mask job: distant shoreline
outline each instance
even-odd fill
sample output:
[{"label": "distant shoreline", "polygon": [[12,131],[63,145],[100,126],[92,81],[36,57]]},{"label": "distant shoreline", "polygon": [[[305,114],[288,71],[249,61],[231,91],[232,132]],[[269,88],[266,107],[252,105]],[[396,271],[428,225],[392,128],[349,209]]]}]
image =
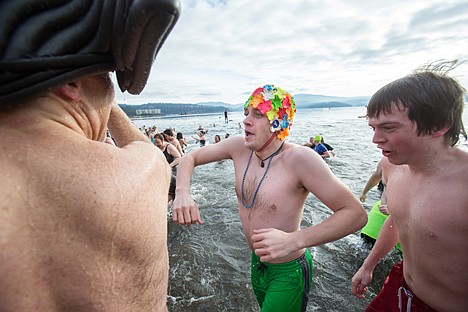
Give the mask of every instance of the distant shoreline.
[{"label": "distant shoreline", "polygon": [[150,116],[133,116],[129,118],[132,120],[139,120],[154,119],[158,119],[183,118],[193,117],[206,116],[211,116],[215,115],[224,116],[223,114],[217,113],[201,113],[197,114],[170,114],[166,115]]}]

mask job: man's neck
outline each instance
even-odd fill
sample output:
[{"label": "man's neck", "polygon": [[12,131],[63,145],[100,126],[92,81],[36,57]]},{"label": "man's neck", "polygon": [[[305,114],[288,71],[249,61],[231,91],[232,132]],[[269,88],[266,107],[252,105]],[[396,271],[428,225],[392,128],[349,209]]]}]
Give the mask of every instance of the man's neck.
[{"label": "man's neck", "polygon": [[255,151],[256,155],[262,159],[264,159],[268,157],[277,151],[280,147],[283,142],[275,136],[273,140],[262,150],[259,150]]},{"label": "man's neck", "polygon": [[48,96],[42,97],[35,100],[30,107],[27,114],[33,114],[43,120],[51,120],[68,128],[92,140],[99,140],[104,139],[106,120],[103,120],[106,114],[105,110],[100,111],[91,109],[83,108],[85,103],[73,103],[69,101],[66,101],[52,93],[48,93]]}]

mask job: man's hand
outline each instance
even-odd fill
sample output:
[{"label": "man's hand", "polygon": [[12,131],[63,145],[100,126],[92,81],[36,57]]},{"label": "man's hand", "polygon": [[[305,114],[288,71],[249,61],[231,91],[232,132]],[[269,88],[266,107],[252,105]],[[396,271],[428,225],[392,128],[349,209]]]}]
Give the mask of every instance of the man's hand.
[{"label": "man's hand", "polygon": [[190,194],[184,195],[180,195],[178,193],[173,203],[172,214],[173,222],[176,222],[182,225],[190,225],[198,223],[203,224],[197,204],[195,203]]},{"label": "man's hand", "polygon": [[352,281],[352,293],[358,298],[365,298],[364,293],[368,290],[368,286],[372,280],[372,271],[370,271],[370,272],[362,267],[361,267],[355,275],[353,276]]},{"label": "man's hand", "polygon": [[379,205],[379,209],[382,214],[389,215],[389,211],[387,205]]},{"label": "man's hand", "polygon": [[254,251],[256,255],[260,257],[260,261],[265,262],[271,261],[271,260],[284,257],[291,253],[295,251],[295,242],[291,233],[287,233],[273,228],[254,230],[254,234],[252,237]]},{"label": "man's hand", "polygon": [[363,204],[366,200],[366,196],[367,198],[366,194],[361,194],[360,196],[360,200]]}]

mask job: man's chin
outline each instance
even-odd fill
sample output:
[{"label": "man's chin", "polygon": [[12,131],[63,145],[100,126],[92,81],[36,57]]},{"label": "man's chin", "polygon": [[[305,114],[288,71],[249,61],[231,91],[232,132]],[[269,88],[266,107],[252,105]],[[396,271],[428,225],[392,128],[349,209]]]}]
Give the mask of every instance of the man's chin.
[{"label": "man's chin", "polygon": [[387,155],[389,156],[385,156],[390,163],[394,165],[401,165],[406,164],[400,160],[400,159],[396,157],[392,154]]},{"label": "man's chin", "polygon": [[248,138],[243,138],[245,139],[244,144],[245,147],[249,149],[254,151],[256,150],[256,146],[255,146],[254,142],[253,142],[249,140],[246,139]]}]

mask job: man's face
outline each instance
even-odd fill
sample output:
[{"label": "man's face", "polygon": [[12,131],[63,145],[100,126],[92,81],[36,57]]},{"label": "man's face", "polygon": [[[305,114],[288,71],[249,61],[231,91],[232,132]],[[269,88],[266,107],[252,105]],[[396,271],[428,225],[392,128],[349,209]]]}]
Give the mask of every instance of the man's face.
[{"label": "man's face", "polygon": [[245,117],[243,122],[245,131],[245,145],[250,149],[255,151],[261,148],[268,140],[271,136],[272,132],[270,130],[270,123],[267,117],[261,113],[258,109],[249,106],[244,109],[244,115]]},{"label": "man's face", "polygon": [[416,124],[415,124],[408,118],[407,109],[400,109],[395,105],[391,114],[381,114],[375,118],[369,118],[368,123],[370,127],[374,130],[374,135],[372,140],[382,151],[383,156],[387,157],[390,162],[396,165],[411,163],[413,157],[423,143],[424,141],[424,137],[418,136]]}]

